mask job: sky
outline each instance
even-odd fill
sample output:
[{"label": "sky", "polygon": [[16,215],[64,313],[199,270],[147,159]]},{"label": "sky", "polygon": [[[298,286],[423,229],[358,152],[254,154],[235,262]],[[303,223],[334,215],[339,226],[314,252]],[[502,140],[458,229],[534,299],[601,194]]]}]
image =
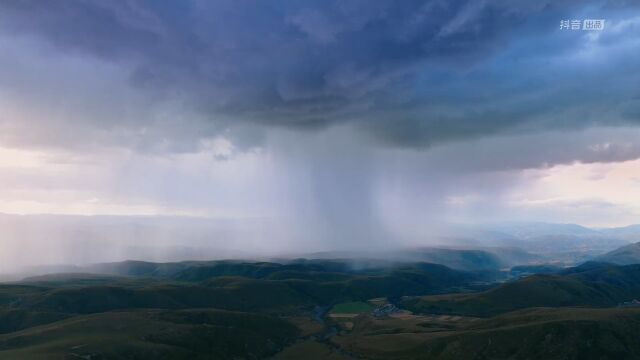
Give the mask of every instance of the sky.
[{"label": "sky", "polygon": [[[8,0],[0,2],[0,213],[13,214],[188,216],[234,221],[269,221],[271,225],[254,229],[264,239],[299,248],[320,242],[330,247],[377,244],[400,239],[425,239],[437,224],[512,221],[545,221],[603,227],[640,223],[640,2],[629,0],[530,0],[279,1],[127,1],[67,0],[54,2]],[[605,19],[604,30],[562,29],[561,20]]]}]

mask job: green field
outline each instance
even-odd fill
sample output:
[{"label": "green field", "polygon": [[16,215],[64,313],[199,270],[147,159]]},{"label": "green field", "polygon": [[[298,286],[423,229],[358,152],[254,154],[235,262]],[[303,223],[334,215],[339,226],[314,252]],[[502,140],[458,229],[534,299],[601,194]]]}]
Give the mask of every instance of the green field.
[{"label": "green field", "polygon": [[363,302],[347,302],[345,303],[341,303],[336,305],[332,308],[330,312],[336,314],[343,314],[364,313],[370,311],[373,307],[367,303]]}]

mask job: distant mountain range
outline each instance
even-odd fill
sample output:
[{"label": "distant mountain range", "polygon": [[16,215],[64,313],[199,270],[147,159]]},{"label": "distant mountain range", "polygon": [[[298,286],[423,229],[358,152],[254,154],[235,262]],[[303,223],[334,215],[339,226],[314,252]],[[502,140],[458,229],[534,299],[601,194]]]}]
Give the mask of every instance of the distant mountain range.
[{"label": "distant mountain range", "polygon": [[501,223],[470,225],[453,225],[453,233],[464,233],[465,230],[468,235],[476,234],[479,238],[494,239],[504,238],[505,239],[516,239],[520,240],[535,239],[548,236],[579,237],[609,237],[613,238],[626,237],[637,237],[640,241],[640,224],[636,224],[623,227],[603,228],[591,228],[576,224],[566,223],[526,222],[501,222]]},{"label": "distant mountain range", "polygon": [[337,251],[300,254],[298,257],[312,259],[375,259],[391,262],[427,262],[445,265],[454,269],[467,271],[490,270],[497,270],[511,266],[543,261],[541,257],[515,247],[505,246],[501,247],[470,247],[466,248],[454,247],[417,247],[383,251]]},{"label": "distant mountain range", "polygon": [[472,225],[458,225],[450,228],[449,232],[441,235],[452,242],[456,242],[470,246],[475,245],[503,247],[507,246],[520,248],[530,253],[537,254],[544,257],[550,262],[557,262],[571,265],[594,259],[602,254],[640,240],[640,225],[633,225],[616,228],[590,228],[575,224],[560,224],[536,222],[508,222],[494,224]]},{"label": "distant mountain range", "polygon": [[563,224],[536,222],[509,222],[496,224],[490,227],[494,231],[500,232],[519,239],[530,239],[545,236],[585,236],[602,235],[600,231],[592,229],[576,224]]},{"label": "distant mountain range", "polygon": [[[380,249],[371,249],[364,245],[348,250],[332,248],[332,242],[309,244],[311,249],[306,253],[299,249],[287,248],[288,254],[278,249],[277,242],[260,230],[267,223],[260,219],[229,220],[181,217],[153,217],[32,215],[24,216],[0,214],[0,233],[3,243],[3,250],[0,254],[0,274],[12,274],[29,267],[47,265],[34,273],[56,272],[50,265],[65,264],[83,265],[132,259],[148,261],[171,262],[187,260],[234,259],[258,259],[267,260],[281,256],[291,258],[291,253],[308,258],[371,258],[410,261],[425,261],[444,264],[456,269],[472,271],[538,263],[552,263],[564,266],[575,265],[634,242],[640,241],[640,225],[612,228],[590,228],[574,224],[560,224],[537,222],[513,222],[471,225],[467,224],[449,224],[433,230],[428,236],[410,241],[403,239],[391,239]],[[243,241],[266,244],[264,250],[245,245]]]}]

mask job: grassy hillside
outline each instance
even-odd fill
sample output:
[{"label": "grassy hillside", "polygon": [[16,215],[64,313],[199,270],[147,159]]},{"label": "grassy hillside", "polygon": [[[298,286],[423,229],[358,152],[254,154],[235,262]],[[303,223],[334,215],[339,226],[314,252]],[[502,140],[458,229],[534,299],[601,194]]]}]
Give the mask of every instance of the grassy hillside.
[{"label": "grassy hillside", "polygon": [[[418,263],[366,267],[355,269],[350,261],[300,261],[289,264],[236,262],[193,262],[162,264],[135,262],[102,265],[112,274],[104,275],[74,273],[46,275],[25,279],[21,284],[0,285],[0,341],[0,358],[67,358],[71,357],[116,358],[260,358],[281,347],[291,339],[293,326],[280,318],[285,315],[312,318],[312,309],[332,306],[338,303],[367,300],[371,298],[440,293],[467,286],[478,279],[477,275],[450,269],[441,265]],[[256,328],[262,322],[269,325]]]},{"label": "grassy hillside", "polygon": [[605,254],[596,258],[597,261],[611,263],[621,265],[636,264],[640,264],[640,242],[626,245]]},{"label": "grassy hillside", "polygon": [[439,264],[453,269],[465,271],[496,271],[506,266],[517,264],[525,264],[535,257],[523,251],[515,248],[463,249],[431,248],[418,248],[409,250],[395,251],[383,254],[371,253],[369,257],[352,258],[343,254],[326,254],[334,257],[318,259],[282,259],[278,261],[266,262],[231,260],[207,261],[192,261],[161,263],[138,261],[129,261],[91,265],[80,269],[84,272],[125,276],[147,277],[187,281],[200,281],[208,278],[222,276],[239,276],[258,279],[269,278],[276,279],[293,278],[310,279],[311,275],[327,280],[330,276],[339,277],[343,274],[364,273],[379,273],[403,263],[426,263]]},{"label": "grassy hillside", "polygon": [[234,279],[225,284],[213,283],[209,286],[186,284],[153,284],[139,288],[130,288],[110,285],[106,286],[92,286],[61,288],[56,288],[47,292],[23,298],[21,306],[26,309],[85,314],[123,309],[146,308],[180,309],[210,307],[231,310],[249,311],[280,310],[290,307],[309,306],[313,304],[304,296],[289,288],[286,283],[265,281],[251,281],[251,279]]},{"label": "grassy hillside", "polygon": [[56,273],[52,274],[28,277],[21,280],[20,283],[32,286],[37,286],[49,288],[52,287],[65,287],[101,285],[112,285],[116,284],[122,286],[132,286],[149,284],[151,282],[149,278],[140,279],[132,277],[86,273]]},{"label": "grassy hillside", "polygon": [[[614,308],[618,303],[640,297],[640,265],[619,266],[603,263],[589,263],[548,274],[531,275],[478,292],[470,292],[487,274],[456,271],[441,265],[417,262],[355,268],[347,261],[295,261],[289,264],[235,262],[208,262],[163,264],[128,262],[123,265],[127,275],[59,274],[27,279],[22,283],[0,285],[0,359],[296,359],[388,359],[405,360],[428,359],[630,359],[640,357],[640,351],[634,336],[640,329],[640,308]],[[404,310],[372,315],[369,299],[378,298],[378,303],[391,302],[415,313]]]},{"label": "grassy hillside", "polygon": [[297,331],[295,327],[283,320],[262,315],[213,310],[193,310],[177,311],[146,310],[142,311],[113,312],[79,316],[70,319],[9,334],[0,335],[0,359],[69,359],[74,358],[107,359],[258,359],[275,353],[296,337]]},{"label": "grassy hillside", "polygon": [[[393,297],[440,293],[467,286],[478,279],[478,275],[454,270],[441,265],[423,263],[405,264],[384,268],[355,271],[350,269],[346,262],[324,261],[289,265],[265,263],[219,262],[212,264],[197,263],[172,273],[167,280],[157,277],[133,277],[85,275],[79,274],[54,275],[27,279],[25,284],[0,287],[0,306],[3,300],[6,306],[44,312],[85,314],[105,311],[144,308],[182,309],[207,307],[239,311],[256,311],[279,312],[349,301],[361,301],[376,297]],[[153,274],[161,265],[149,263],[143,264],[128,262],[123,265],[127,270],[138,269],[133,272],[145,274],[150,270]],[[335,272],[341,268],[345,272]]]},{"label": "grassy hillside", "polygon": [[476,323],[471,327],[454,335],[434,339],[419,349],[425,358],[450,359],[625,359],[636,359],[640,357],[640,347],[636,335],[640,329],[640,309],[534,309],[527,311],[512,313],[490,320]]},{"label": "grassy hillside", "polygon": [[350,358],[363,358],[371,360],[466,359],[632,359],[640,357],[640,344],[634,339],[640,328],[640,309],[536,308],[506,314],[488,319],[465,318],[446,316],[427,317],[415,316],[381,319],[361,317],[353,319],[355,323],[352,331],[332,338],[331,344],[335,346],[340,354],[348,354]]},{"label": "grassy hillside", "polygon": [[32,311],[24,309],[6,308],[0,308],[0,334],[8,333],[17,331],[39,325],[54,322],[68,318],[72,315],[69,314],[46,311]]},{"label": "grassy hillside", "polygon": [[279,272],[300,272],[304,273],[317,272],[326,272],[349,273],[354,272],[352,261],[324,260],[301,260],[287,260],[287,263],[265,262],[250,262],[238,260],[203,261],[189,261],[169,263],[158,263],[138,261],[129,261],[91,265],[85,270],[95,273],[128,276],[145,277],[189,281],[199,281],[213,277],[224,276],[239,276],[257,279],[262,279]]},{"label": "grassy hillside", "polygon": [[538,274],[519,279],[480,293],[438,295],[407,299],[403,300],[403,305],[414,311],[422,313],[434,313],[457,314],[479,316],[490,316],[510,311],[532,307],[555,307],[578,306],[607,307],[615,306],[619,303],[640,297],[640,266],[636,265],[624,266],[614,266],[606,264],[585,264],[584,266],[570,269],[558,274]]}]

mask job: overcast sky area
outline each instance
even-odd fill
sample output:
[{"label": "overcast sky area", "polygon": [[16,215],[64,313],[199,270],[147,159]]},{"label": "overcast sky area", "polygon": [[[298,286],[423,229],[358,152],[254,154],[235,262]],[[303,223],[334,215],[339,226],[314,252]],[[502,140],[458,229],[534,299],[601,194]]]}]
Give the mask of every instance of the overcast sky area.
[{"label": "overcast sky area", "polygon": [[[572,1],[565,0],[289,1],[74,1],[0,1],[0,212],[10,214],[139,215],[180,215],[276,224],[246,232],[260,237],[237,236],[238,243],[300,248],[321,242],[329,247],[428,238],[430,227],[445,223],[475,223],[509,221],[541,221],[600,226],[619,226],[640,222],[640,3],[632,0]],[[606,19],[603,31],[560,29],[561,20]]]}]

